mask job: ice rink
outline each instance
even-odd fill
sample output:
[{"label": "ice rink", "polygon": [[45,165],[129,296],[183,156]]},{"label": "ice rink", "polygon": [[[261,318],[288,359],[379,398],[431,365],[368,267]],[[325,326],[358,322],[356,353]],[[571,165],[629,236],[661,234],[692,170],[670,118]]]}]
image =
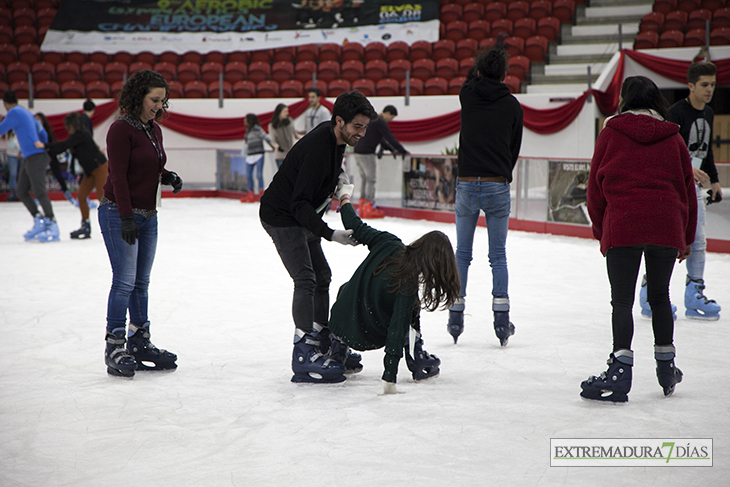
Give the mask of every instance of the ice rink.
[{"label": "ice rink", "polygon": [[[503,349],[492,331],[491,274],[488,266],[486,228],[477,232],[467,298],[466,330],[456,346],[446,331],[447,311],[421,314],[426,349],[442,358],[441,377],[415,384],[402,360],[397,387],[405,394],[381,396],[382,350],[363,353],[364,371],[337,385],[299,385],[289,382],[293,327],[291,316],[292,283],[258,217],[258,205],[223,199],[165,199],[159,215],[159,241],[150,290],[151,341],[178,354],[179,368],[173,373],[138,372],[132,381],[109,377],[103,362],[106,304],[112,271],[93,210],[91,240],[71,241],[67,234],[79,227],[79,211],[65,201],[53,202],[63,240],[55,244],[24,243],[22,235],[33,223],[21,203],[0,203],[0,487],[75,486],[289,486],[312,485],[371,486],[724,486],[730,477],[730,254],[708,254],[707,293],[724,307],[720,322],[689,321],[683,316],[684,264],[675,267],[670,296],[680,309],[675,334],[677,364],[685,374],[673,397],[664,398],[655,376],[650,322],[640,318],[637,296],[634,381],[628,404],[621,406],[583,402],[579,397],[580,381],[603,371],[611,348],[609,284],[597,241],[511,231],[508,238],[511,314],[517,333]],[[712,438],[712,467],[551,467],[550,438]],[[332,296],[363,259],[368,249],[322,242],[333,273]],[[434,228],[447,233],[455,246],[454,225],[386,218],[368,223],[398,235],[406,244]],[[337,213],[326,215],[331,227],[342,228]]]}]

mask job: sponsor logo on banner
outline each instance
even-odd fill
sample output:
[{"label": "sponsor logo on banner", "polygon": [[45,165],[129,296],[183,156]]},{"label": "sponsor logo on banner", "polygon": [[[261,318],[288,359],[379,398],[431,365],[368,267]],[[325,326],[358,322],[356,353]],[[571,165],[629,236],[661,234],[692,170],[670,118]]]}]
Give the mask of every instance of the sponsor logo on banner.
[{"label": "sponsor logo on banner", "polygon": [[606,467],[611,466],[632,467],[713,467],[713,442],[712,438],[693,439],[571,439],[554,438],[550,439],[550,467]]}]

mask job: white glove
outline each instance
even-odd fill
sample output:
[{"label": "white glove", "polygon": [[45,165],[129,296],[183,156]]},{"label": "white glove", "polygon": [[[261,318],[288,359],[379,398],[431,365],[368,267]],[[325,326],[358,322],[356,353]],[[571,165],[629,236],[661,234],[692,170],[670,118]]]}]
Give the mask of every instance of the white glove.
[{"label": "white glove", "polygon": [[344,196],[350,196],[353,194],[354,190],[354,185],[352,184],[343,184],[339,185],[339,183],[337,189],[335,193],[335,197],[339,200]]},{"label": "white glove", "polygon": [[382,380],[381,380],[383,387],[383,395],[398,394],[402,394],[405,392],[398,391],[396,388],[396,383],[386,382],[388,381]]},{"label": "white glove", "polygon": [[334,230],[332,237],[332,241],[339,243],[343,245],[349,245],[356,246],[358,243],[353,236],[353,230]]},{"label": "white glove", "polygon": [[342,185],[346,184],[350,184],[349,176],[347,172],[344,169],[339,173],[338,178],[338,186],[337,184],[338,190]]}]

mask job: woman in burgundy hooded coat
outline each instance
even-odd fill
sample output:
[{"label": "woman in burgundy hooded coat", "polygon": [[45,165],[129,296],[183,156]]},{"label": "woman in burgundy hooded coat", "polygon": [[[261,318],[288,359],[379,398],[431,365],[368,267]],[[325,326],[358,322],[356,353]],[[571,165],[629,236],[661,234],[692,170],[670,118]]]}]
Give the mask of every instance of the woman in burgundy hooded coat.
[{"label": "woman in burgundy hooded coat", "polygon": [[682,381],[682,372],[674,366],[675,349],[673,342],[673,315],[669,298],[669,284],[675,261],[685,259],[691,252],[690,245],[694,239],[697,211],[693,176],[689,154],[676,124],[667,122],[667,104],[655,84],[646,77],[628,77],[623,83],[618,115],[608,119],[597,140],[592,161],[587,192],[587,204],[592,223],[594,237],[600,241],[601,252],[606,256],[608,275],[611,286],[613,349],[608,361],[608,370],[599,376],[592,376],[581,384],[583,398],[602,401],[625,402],[631,386],[633,355],[631,348],[634,326],[632,312],[636,284],[642,256],[646,260],[648,300],[651,306],[658,380],[666,396],[672,395],[676,383]]}]

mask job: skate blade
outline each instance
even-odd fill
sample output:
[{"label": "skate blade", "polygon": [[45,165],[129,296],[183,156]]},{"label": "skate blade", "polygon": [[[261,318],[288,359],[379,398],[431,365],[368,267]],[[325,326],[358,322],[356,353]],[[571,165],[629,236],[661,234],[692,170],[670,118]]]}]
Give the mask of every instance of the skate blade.
[{"label": "skate blade", "polygon": [[324,377],[320,374],[312,372],[304,373],[294,374],[291,379],[291,382],[296,383],[307,383],[330,384],[340,383],[345,381],[346,379],[345,375]]},{"label": "skate blade", "polygon": [[629,400],[627,395],[614,397],[610,396],[595,397],[586,397],[581,392],[580,396],[582,400],[587,402],[594,403],[608,404],[619,405],[623,405],[627,404]]},{"label": "skate blade", "polygon": [[137,364],[137,370],[144,371],[174,372],[177,368],[177,364],[173,363],[164,365],[158,365],[153,362],[149,361],[138,361]]},{"label": "skate blade", "polygon": [[107,371],[108,375],[128,379],[132,379],[135,374],[135,370],[125,370],[117,369],[108,366]]},{"label": "skate blade", "polygon": [[704,315],[694,310],[687,310],[685,313],[685,317],[689,319],[700,321],[717,321],[721,318],[719,314],[714,314]]},{"label": "skate blade", "polygon": [[344,373],[344,374],[349,375],[353,375],[359,373],[363,370],[363,366],[358,366],[360,367],[350,368],[346,369]]},{"label": "skate blade", "polygon": [[421,382],[425,381],[439,377],[440,373],[440,371],[432,375],[425,376],[417,379],[414,376],[414,382]]}]

